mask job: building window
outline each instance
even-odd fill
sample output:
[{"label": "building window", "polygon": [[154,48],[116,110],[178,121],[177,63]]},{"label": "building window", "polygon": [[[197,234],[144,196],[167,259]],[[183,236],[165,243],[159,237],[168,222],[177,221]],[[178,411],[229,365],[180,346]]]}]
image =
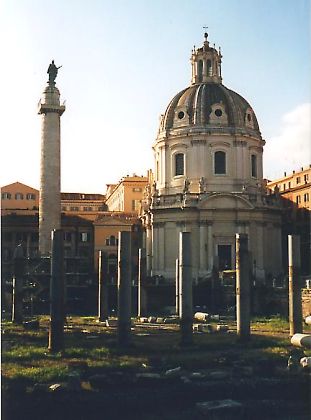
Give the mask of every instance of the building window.
[{"label": "building window", "polygon": [[253,154],[251,156],[251,175],[252,177],[257,178],[257,156]]},{"label": "building window", "polygon": [[83,211],[91,211],[94,209],[91,207],[86,206],[88,207],[83,207]]},{"label": "building window", "polygon": [[3,192],[5,193],[2,193],[2,199],[11,199],[11,193],[7,192]]},{"label": "building window", "polygon": [[207,72],[208,76],[212,76],[212,67],[211,60],[208,59],[207,62]]},{"label": "building window", "polygon": [[288,182],[288,187],[290,190],[291,186],[291,182]]},{"label": "building window", "polygon": [[70,207],[70,211],[79,211],[79,207],[78,207],[72,206],[74,207]]},{"label": "building window", "polygon": [[72,237],[72,233],[70,232],[64,232],[64,240],[67,242],[71,242]]},{"label": "building window", "polygon": [[301,181],[300,177],[296,177],[296,184],[299,184]]},{"label": "building window", "polygon": [[203,81],[203,61],[201,60],[199,60],[198,65],[198,81],[201,82]]},{"label": "building window", "polygon": [[138,188],[136,187],[131,190],[134,192],[142,192],[142,188]]},{"label": "building window", "polygon": [[22,193],[16,193],[15,195],[15,199],[18,200],[23,200],[24,198],[24,197]]},{"label": "building window", "polygon": [[83,242],[89,242],[90,240],[90,234],[86,232],[81,232],[80,235],[80,241]]},{"label": "building window", "polygon": [[304,202],[308,202],[309,200],[309,193],[305,193],[304,196]]},{"label": "building window", "polygon": [[139,209],[140,204],[140,200],[132,200],[132,211],[138,211]]},{"label": "building window", "polygon": [[286,184],[284,182],[283,187],[284,192],[286,189]]},{"label": "building window", "polygon": [[175,176],[185,175],[184,174],[184,154],[182,153],[178,153],[176,154],[175,155]]},{"label": "building window", "polygon": [[216,151],[214,155],[214,173],[217,175],[221,175],[226,174],[226,153],[222,151]]},{"label": "building window", "polygon": [[302,196],[298,195],[296,197],[296,204],[300,204],[301,202],[301,197]]},{"label": "building window", "polygon": [[304,177],[304,182],[307,183],[309,179],[309,178],[308,174],[305,174]]},{"label": "building window", "polygon": [[29,200],[35,200],[36,198],[35,194],[31,193],[27,193],[26,195],[26,199]]}]

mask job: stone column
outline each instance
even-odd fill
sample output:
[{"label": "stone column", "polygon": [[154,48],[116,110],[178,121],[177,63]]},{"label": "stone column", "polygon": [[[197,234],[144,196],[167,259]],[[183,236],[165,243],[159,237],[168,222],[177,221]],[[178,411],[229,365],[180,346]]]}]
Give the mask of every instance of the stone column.
[{"label": "stone column", "polygon": [[159,266],[158,261],[159,261],[158,248],[158,227],[157,223],[153,223],[152,230],[152,269],[151,274],[153,275],[159,270]]},{"label": "stone column", "polygon": [[39,251],[42,256],[51,255],[51,231],[60,229],[61,225],[61,206],[60,183],[60,117],[65,110],[65,106],[60,104],[60,94],[58,89],[53,85],[48,85],[44,91],[38,107],[38,113],[42,115],[41,132],[41,158],[40,181],[39,212]]},{"label": "stone column", "polygon": [[145,277],[146,277],[146,251],[143,249],[139,249],[138,260],[138,301],[137,316],[140,317],[145,315],[146,313],[146,295],[145,290],[143,285]]},{"label": "stone column", "polygon": [[193,318],[192,285],[192,278],[191,255],[191,232],[180,232],[179,255],[179,264],[180,293],[181,297],[180,312],[181,340],[181,345],[191,345],[193,340]]},{"label": "stone column", "polygon": [[150,276],[151,275],[152,267],[152,233],[151,226],[148,224],[146,228],[146,272],[147,276]]},{"label": "stone column", "polygon": [[23,322],[23,288],[25,269],[25,264],[24,251],[21,243],[14,249],[13,262],[13,282],[12,299],[13,297],[12,306],[12,322],[19,324]]},{"label": "stone column", "polygon": [[164,224],[162,221],[159,225],[158,230],[159,228],[158,242],[159,262],[159,269],[162,271],[164,271],[165,267],[165,235],[164,228],[165,230]]},{"label": "stone column", "polygon": [[64,319],[65,321],[64,302],[65,287],[64,278],[64,244],[63,231],[59,229],[52,232],[52,244],[51,267],[50,298],[50,317],[49,340],[49,351],[54,352],[58,352],[64,350]]},{"label": "stone column", "polygon": [[177,257],[176,261],[175,270],[175,307],[176,315],[179,316],[180,316],[180,288],[179,269],[179,260]]},{"label": "stone column", "polygon": [[131,232],[123,231],[119,233],[118,260],[118,342],[120,346],[126,346],[130,344],[131,328],[131,270]]},{"label": "stone column", "polygon": [[245,234],[236,234],[236,300],[237,322],[237,334],[240,341],[248,341],[250,337],[250,270],[249,263],[248,240],[248,236]]},{"label": "stone column", "polygon": [[208,222],[207,225],[207,244],[208,262],[208,266],[209,270],[211,270],[213,269],[214,259],[214,254],[213,245],[214,247],[213,239],[212,226],[212,222]]},{"label": "stone column", "polygon": [[297,235],[288,235],[288,249],[289,271],[289,318],[290,334],[291,336],[297,333],[302,333],[302,302],[301,295],[300,272],[300,237]]},{"label": "stone column", "polygon": [[98,253],[98,311],[98,321],[105,321],[108,317],[108,257],[107,253],[100,250]]},{"label": "stone column", "polygon": [[206,270],[207,272],[207,223],[204,221],[200,221],[199,226],[199,231],[200,239],[199,243],[200,255],[200,272],[203,274]]}]

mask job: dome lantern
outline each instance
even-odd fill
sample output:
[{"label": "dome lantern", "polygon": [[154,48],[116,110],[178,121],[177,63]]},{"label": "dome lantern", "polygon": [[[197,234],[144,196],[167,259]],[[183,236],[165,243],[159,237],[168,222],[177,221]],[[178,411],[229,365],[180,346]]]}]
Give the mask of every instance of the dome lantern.
[{"label": "dome lantern", "polygon": [[205,33],[203,47],[197,48],[193,48],[191,59],[192,71],[192,75],[191,84],[195,84],[207,82],[218,83],[222,83],[221,70],[221,60],[222,56],[219,47],[219,51],[216,50],[215,47],[210,47],[208,39],[208,33]]}]

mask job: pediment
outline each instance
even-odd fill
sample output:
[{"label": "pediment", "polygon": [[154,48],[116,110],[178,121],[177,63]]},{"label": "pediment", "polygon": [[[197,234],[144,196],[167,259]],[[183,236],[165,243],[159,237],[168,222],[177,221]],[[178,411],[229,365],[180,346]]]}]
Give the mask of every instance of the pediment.
[{"label": "pediment", "polygon": [[232,193],[215,193],[208,196],[202,200],[199,206],[200,209],[243,209],[247,210],[255,208],[250,201],[246,198],[242,196]]}]

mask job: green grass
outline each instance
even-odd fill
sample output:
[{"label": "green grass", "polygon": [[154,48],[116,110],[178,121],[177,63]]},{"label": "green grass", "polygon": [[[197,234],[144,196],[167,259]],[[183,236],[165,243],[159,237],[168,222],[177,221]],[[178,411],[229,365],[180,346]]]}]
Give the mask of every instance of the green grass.
[{"label": "green grass", "polygon": [[[288,334],[288,322],[284,319],[278,317],[266,318],[257,318],[253,320],[251,340],[245,344],[239,343],[236,338],[234,321],[229,321],[229,327],[233,332],[229,334],[194,334],[194,345],[190,348],[181,348],[179,344],[180,340],[179,327],[172,325],[165,329],[151,329],[146,326],[135,326],[135,331],[132,335],[132,344],[129,348],[123,349],[117,348],[116,329],[110,329],[96,322],[96,317],[72,317],[67,319],[68,327],[65,331],[65,351],[61,354],[50,354],[47,349],[48,335],[48,317],[40,317],[40,329],[36,331],[27,331],[21,326],[15,325],[10,322],[3,322],[2,327],[2,374],[4,381],[27,381],[27,383],[47,383],[55,381],[64,381],[72,371],[74,363],[87,365],[89,374],[111,370],[136,370],[141,368],[142,364],[158,367],[162,370],[178,366],[188,369],[220,368],[224,366],[231,366],[235,362],[255,364],[260,360],[269,360],[285,366],[291,349],[290,340]],[[305,353],[310,356],[311,351]]]}]

